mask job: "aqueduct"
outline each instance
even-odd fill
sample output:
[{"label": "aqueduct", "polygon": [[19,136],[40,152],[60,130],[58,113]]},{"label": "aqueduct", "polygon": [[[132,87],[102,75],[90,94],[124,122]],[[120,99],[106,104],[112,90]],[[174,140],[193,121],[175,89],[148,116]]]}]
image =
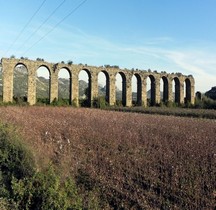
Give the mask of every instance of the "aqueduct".
[{"label": "aqueduct", "polygon": [[[157,71],[145,70],[132,70],[115,68],[109,67],[105,68],[104,66],[98,67],[93,66],[58,63],[55,64],[42,61],[35,61],[27,59],[1,58],[3,78],[3,102],[13,102],[13,77],[14,69],[19,65],[23,65],[27,69],[28,77],[28,81],[27,100],[31,106],[36,103],[36,81],[37,77],[36,73],[38,68],[43,67],[48,69],[50,78],[49,97],[50,102],[58,98],[58,74],[61,69],[66,69],[71,77],[69,77],[70,83],[70,102],[79,105],[79,74],[82,69],[87,72],[89,80],[89,99],[91,103],[94,98],[98,96],[98,76],[100,72],[104,72],[106,79],[106,100],[110,105],[114,105],[116,102],[116,75],[120,74],[122,78],[122,102],[124,106],[132,106],[132,77],[135,76],[137,81],[137,104],[145,106],[147,105],[147,78],[149,78],[151,82],[150,86],[151,96],[151,104],[154,105],[163,101],[173,101],[179,104],[187,102],[194,104],[194,84],[195,84],[193,76],[186,76],[179,73],[174,73],[170,74],[165,72],[158,73]],[[161,80],[163,83],[163,95],[161,98],[161,90],[160,92]]]}]

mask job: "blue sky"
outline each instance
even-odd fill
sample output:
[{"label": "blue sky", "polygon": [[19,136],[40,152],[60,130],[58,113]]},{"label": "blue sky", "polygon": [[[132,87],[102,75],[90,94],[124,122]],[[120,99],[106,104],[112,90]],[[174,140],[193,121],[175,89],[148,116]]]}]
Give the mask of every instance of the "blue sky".
[{"label": "blue sky", "polygon": [[[128,68],[149,69],[169,72],[167,73],[180,72],[187,75],[191,74],[195,77],[196,85],[196,91],[200,91],[204,92],[216,85],[216,0],[210,0],[113,0],[88,0],[79,8],[63,21],[61,21],[83,1],[81,0],[37,0],[0,0],[1,5],[0,22],[0,57],[9,57],[14,54],[17,58],[24,56],[30,59],[43,58],[47,61],[54,62],[73,60],[74,63],[80,63],[99,66],[105,64],[118,65],[122,68]],[[36,15],[29,21],[32,16],[40,6],[44,1],[44,3]],[[56,12],[48,19],[48,18],[61,3],[63,3]],[[53,28],[58,22],[62,22],[57,27]]]}]

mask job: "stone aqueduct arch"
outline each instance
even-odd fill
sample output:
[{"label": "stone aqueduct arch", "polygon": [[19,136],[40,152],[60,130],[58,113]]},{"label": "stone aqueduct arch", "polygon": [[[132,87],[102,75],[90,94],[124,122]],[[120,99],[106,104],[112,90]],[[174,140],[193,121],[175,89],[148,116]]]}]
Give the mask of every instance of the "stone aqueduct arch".
[{"label": "stone aqueduct arch", "polygon": [[[194,105],[194,79],[191,75],[187,76],[180,74],[182,73],[173,74],[175,73],[170,74],[163,72],[159,73],[155,72],[140,70],[131,70],[115,68],[95,67],[96,66],[71,65],[59,63],[55,64],[42,61],[35,61],[23,59],[6,58],[2,58],[1,63],[2,63],[3,79],[3,102],[13,102],[13,73],[16,66],[21,64],[25,66],[28,72],[28,101],[30,105],[34,105],[36,102],[36,73],[37,69],[43,66],[49,70],[50,74],[50,102],[58,98],[58,73],[63,68],[69,72],[70,78],[70,101],[78,105],[79,90],[79,71],[84,70],[89,74],[89,84],[90,90],[89,94],[91,101],[98,96],[98,74],[101,72],[105,73],[106,77],[106,92],[107,100],[110,105],[114,105],[116,101],[115,87],[116,76],[119,72],[122,77],[123,104],[130,107],[132,104],[132,76],[135,75],[137,79],[137,101],[139,105],[147,106],[147,78],[149,77],[151,81],[151,103],[153,104],[160,103],[161,99],[160,92],[160,80],[163,79],[163,101],[174,101],[173,94],[175,90],[175,102],[180,103],[187,101]],[[173,79],[175,83],[174,91],[172,85]],[[184,91],[186,96],[184,99]],[[184,89],[184,83],[186,87]]]}]

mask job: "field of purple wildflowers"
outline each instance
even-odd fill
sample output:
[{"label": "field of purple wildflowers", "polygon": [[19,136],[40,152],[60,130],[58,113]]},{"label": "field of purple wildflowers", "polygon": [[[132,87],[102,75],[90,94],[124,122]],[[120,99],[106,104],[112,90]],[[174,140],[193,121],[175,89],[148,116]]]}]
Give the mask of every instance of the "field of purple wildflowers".
[{"label": "field of purple wildflowers", "polygon": [[[101,209],[214,209],[216,198],[216,121],[212,120],[181,117],[118,112],[95,109],[60,107],[12,107],[0,107],[0,118],[2,122],[14,125],[23,137],[24,141],[34,153],[38,167],[42,168],[51,162],[55,165],[62,177],[71,176],[75,179],[80,191],[87,203],[92,199],[97,200]],[[92,193],[91,199],[86,193],[87,191]]]}]

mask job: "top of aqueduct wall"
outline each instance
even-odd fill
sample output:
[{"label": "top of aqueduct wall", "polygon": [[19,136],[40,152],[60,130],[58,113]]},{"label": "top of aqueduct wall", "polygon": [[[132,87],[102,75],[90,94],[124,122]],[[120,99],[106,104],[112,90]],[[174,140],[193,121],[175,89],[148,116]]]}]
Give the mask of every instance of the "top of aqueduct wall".
[{"label": "top of aqueduct wall", "polygon": [[128,77],[132,77],[134,75],[138,75],[145,78],[149,76],[153,76],[155,78],[160,78],[165,77],[172,80],[172,79],[177,78],[181,81],[185,81],[187,79],[194,83],[194,77],[191,75],[182,75],[184,74],[178,72],[176,73],[168,73],[165,71],[158,72],[157,70],[153,70],[147,69],[149,70],[133,69],[128,69],[126,68],[122,69],[115,66],[114,67],[110,66],[93,66],[85,64],[86,65],[80,64],[74,64],[60,63],[62,62],[57,63],[53,63],[45,61],[37,60],[24,59],[10,58],[2,58],[0,67],[2,66],[3,72],[4,70],[4,65],[5,67],[9,66],[14,68],[18,65],[24,65],[28,70],[33,68],[35,72],[39,67],[46,67],[49,71],[51,76],[53,73],[57,73],[63,68],[64,68],[68,70],[70,74],[77,73],[78,73],[82,70],[84,70],[91,75],[99,74],[101,72],[107,73],[109,76],[118,74],[119,73],[123,74]]}]

